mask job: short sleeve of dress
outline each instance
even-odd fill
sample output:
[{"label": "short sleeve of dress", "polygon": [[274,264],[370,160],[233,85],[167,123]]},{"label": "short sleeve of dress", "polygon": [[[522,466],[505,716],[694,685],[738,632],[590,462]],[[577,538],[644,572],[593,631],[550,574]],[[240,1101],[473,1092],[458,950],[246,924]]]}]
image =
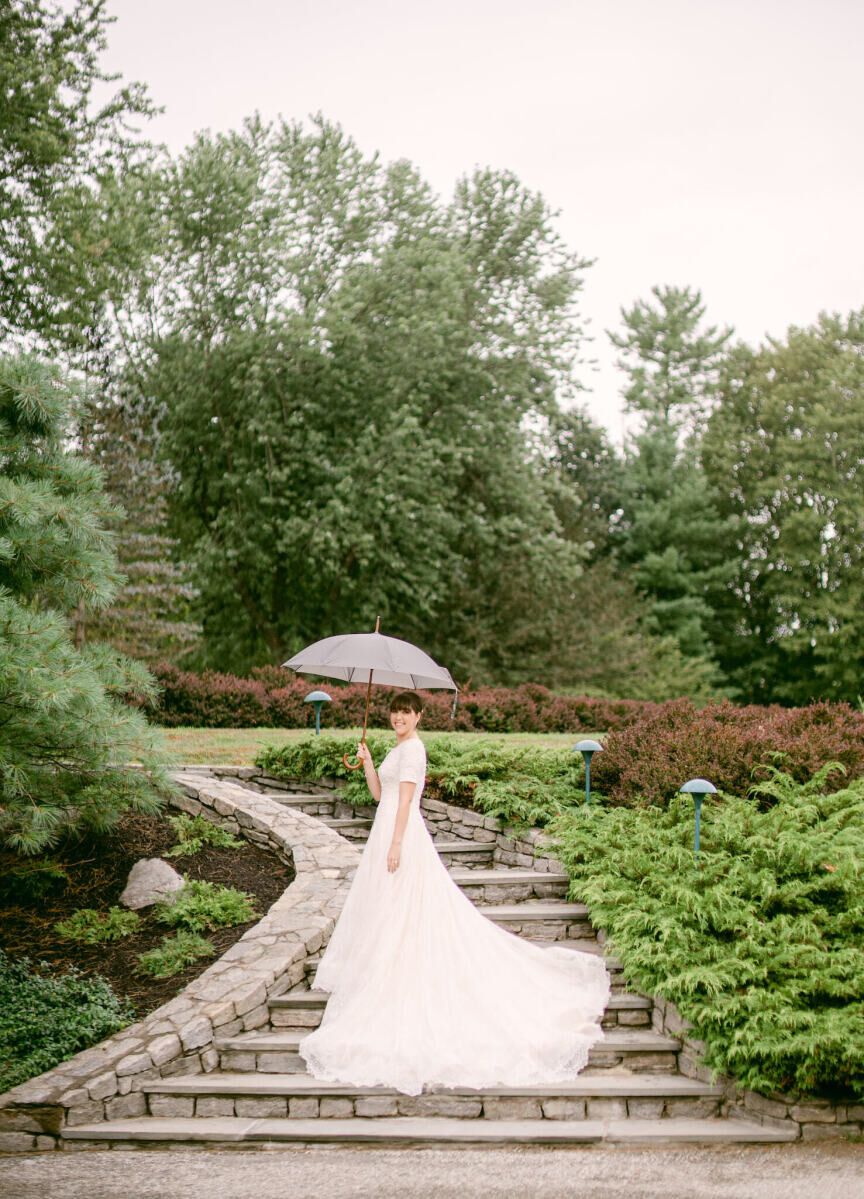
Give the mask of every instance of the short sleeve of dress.
[{"label": "short sleeve of dress", "polygon": [[399,763],[399,781],[411,782],[416,785],[424,781],[426,766],[426,752],[422,741],[418,738],[411,737],[400,746]]}]

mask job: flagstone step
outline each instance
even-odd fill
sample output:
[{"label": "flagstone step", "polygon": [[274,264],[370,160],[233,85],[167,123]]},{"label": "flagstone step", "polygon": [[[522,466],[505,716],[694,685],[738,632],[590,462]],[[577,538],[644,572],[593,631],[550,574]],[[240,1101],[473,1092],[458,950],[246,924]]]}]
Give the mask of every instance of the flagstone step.
[{"label": "flagstone step", "polygon": [[347,817],[341,818],[322,816],[319,819],[330,828],[351,840],[366,841],[372,825],[372,818],[357,818]]},{"label": "flagstone step", "polygon": [[[298,1051],[299,1042],[310,1032],[308,1027],[238,1034],[214,1040],[214,1046],[220,1053],[220,1070],[229,1072],[260,1071],[264,1073],[306,1073],[306,1064]],[[589,1050],[589,1066],[598,1069],[610,1069],[619,1067],[636,1072],[673,1072],[677,1070],[677,1054],[682,1045],[677,1038],[663,1037],[649,1029],[621,1029],[616,1027],[606,1031],[604,1039]]]},{"label": "flagstone step", "polygon": [[725,1089],[675,1075],[620,1075],[611,1071],[585,1072],[570,1082],[521,1087],[491,1086],[478,1089],[437,1087],[412,1097],[390,1087],[365,1087],[323,1082],[307,1075],[287,1074],[224,1073],[215,1071],[208,1074],[148,1081],[142,1087],[152,1117],[200,1117],[243,1116],[247,1117],[338,1118],[440,1116],[479,1119],[507,1119],[714,1118],[719,1112]]},{"label": "flagstone step", "polygon": [[505,868],[495,869],[466,869],[460,865],[449,868],[451,877],[475,902],[503,903],[532,898],[546,899],[566,896],[569,886],[569,877],[558,873]]},{"label": "flagstone step", "polygon": [[95,1144],[107,1141],[119,1144],[148,1142],[233,1143],[292,1143],[296,1144],[365,1143],[383,1146],[394,1144],[541,1144],[642,1143],[665,1144],[783,1143],[797,1138],[797,1127],[789,1132],[737,1120],[716,1119],[606,1120],[485,1120],[411,1117],[330,1119],[262,1119],[237,1117],[191,1118],[140,1117],[64,1128],[64,1139]]},{"label": "flagstone step", "polygon": [[487,858],[491,861],[495,846],[495,842],[486,842],[463,840],[452,840],[450,841],[434,841],[435,848],[441,857],[452,857],[463,855],[473,860]]}]

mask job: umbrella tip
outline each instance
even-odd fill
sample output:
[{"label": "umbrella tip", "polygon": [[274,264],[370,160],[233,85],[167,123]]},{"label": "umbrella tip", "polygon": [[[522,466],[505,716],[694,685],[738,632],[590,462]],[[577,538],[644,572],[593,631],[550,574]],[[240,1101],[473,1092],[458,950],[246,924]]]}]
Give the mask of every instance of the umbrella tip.
[{"label": "umbrella tip", "polygon": [[379,615],[376,619],[376,627],[375,631],[377,634],[380,630],[380,617]]}]

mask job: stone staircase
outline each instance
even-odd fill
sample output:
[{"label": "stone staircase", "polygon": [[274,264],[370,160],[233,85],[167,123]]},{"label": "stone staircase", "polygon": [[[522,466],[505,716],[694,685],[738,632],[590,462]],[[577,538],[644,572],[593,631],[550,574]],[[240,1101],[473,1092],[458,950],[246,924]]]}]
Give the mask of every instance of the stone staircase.
[{"label": "stone staircase", "polygon": [[[147,1115],[64,1128],[63,1139],[116,1144],[174,1143],[312,1146],[357,1143],[375,1146],[649,1144],[702,1143],[778,1143],[795,1139],[795,1132],[729,1117],[724,1088],[683,1076],[677,1068],[681,1041],[654,1031],[651,998],[628,991],[619,964],[605,948],[613,990],[602,1021],[607,1038],[591,1051],[588,1067],[572,1082],[531,1087],[435,1088],[413,1097],[389,1088],[325,1084],[308,1075],[297,1049],[299,1040],[321,1021],[329,994],[313,987],[319,953],[308,957],[306,977],[290,991],[268,998],[269,1023],[254,1031],[217,1038],[218,1064],[214,1071],[145,1081]],[[601,955],[603,951],[584,905],[567,902],[567,876],[493,865],[493,843],[438,839],[435,844],[454,880],[486,915],[508,931],[540,944],[557,943]],[[334,796],[269,789],[268,797],[314,815],[352,840],[365,840],[372,820],[345,809]]]}]

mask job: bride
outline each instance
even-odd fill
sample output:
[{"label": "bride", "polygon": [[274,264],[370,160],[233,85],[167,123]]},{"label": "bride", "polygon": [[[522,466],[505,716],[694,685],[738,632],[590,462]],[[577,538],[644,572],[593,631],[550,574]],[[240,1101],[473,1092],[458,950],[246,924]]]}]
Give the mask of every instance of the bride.
[{"label": "bride", "polygon": [[425,782],[426,751],[417,731],[423,706],[416,692],[404,692],[393,697],[390,720],[398,741],[376,771],[366,743],[357,747],[369,788],[378,808],[341,913],[317,969],[315,987],[331,992],[320,1025],[300,1041],[298,1050],[313,1077],[328,1082],[390,1087],[413,1096],[433,1087],[521,1086],[571,1080],[587,1064],[589,1048],[603,1038],[600,1022],[611,987],[601,958],[555,945],[541,947],[499,927],[479,910],[454,882],[438,854],[420,812],[420,800]]}]

